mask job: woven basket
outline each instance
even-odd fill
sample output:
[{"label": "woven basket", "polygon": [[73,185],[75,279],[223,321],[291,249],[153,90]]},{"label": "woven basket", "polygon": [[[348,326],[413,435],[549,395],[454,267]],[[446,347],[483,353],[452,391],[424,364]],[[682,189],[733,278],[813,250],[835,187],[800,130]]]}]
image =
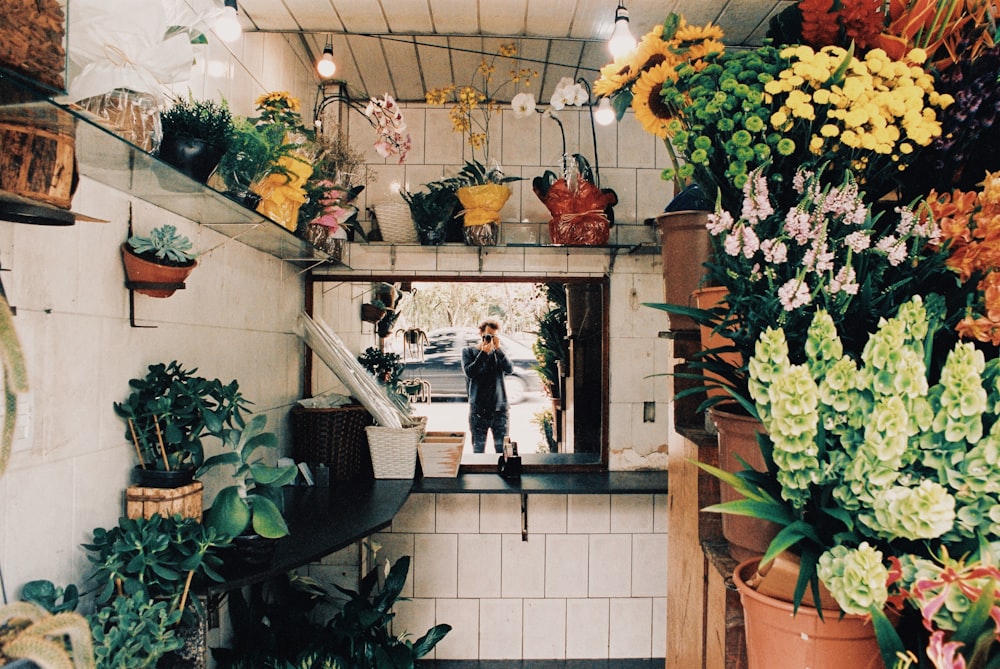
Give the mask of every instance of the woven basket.
[{"label": "woven basket", "polygon": [[409,206],[405,203],[385,202],[375,205],[375,214],[383,241],[394,243],[418,243],[418,237],[415,225],[412,218]]},{"label": "woven basket", "polygon": [[308,408],[297,406],[292,409],[290,415],[293,440],[293,456],[296,461],[324,464],[330,468],[330,480],[347,480],[361,476],[371,478],[371,461],[365,428],[374,424],[373,417],[363,405],[356,404],[330,408]]},{"label": "woven basket", "polygon": [[4,148],[0,156],[0,188],[15,194],[64,209],[70,209],[74,188],[75,166],[75,128],[49,128],[4,121],[0,121],[0,145]]},{"label": "woven basket", "polygon": [[425,431],[423,424],[417,426],[398,429],[378,426],[370,426],[366,427],[374,475],[375,479],[406,479],[415,477],[417,454],[417,445],[422,439]]}]

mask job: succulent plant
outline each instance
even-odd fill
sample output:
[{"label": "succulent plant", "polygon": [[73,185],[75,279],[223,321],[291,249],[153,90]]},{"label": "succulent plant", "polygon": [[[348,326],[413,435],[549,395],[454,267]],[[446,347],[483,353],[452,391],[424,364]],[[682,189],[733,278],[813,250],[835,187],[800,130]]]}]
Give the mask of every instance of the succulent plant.
[{"label": "succulent plant", "polygon": [[192,263],[195,259],[195,255],[189,252],[192,247],[192,243],[186,236],[177,234],[175,226],[167,224],[151,230],[148,237],[133,235],[128,240],[128,244],[135,254],[143,257],[148,260],[160,261],[162,264],[185,265]]}]

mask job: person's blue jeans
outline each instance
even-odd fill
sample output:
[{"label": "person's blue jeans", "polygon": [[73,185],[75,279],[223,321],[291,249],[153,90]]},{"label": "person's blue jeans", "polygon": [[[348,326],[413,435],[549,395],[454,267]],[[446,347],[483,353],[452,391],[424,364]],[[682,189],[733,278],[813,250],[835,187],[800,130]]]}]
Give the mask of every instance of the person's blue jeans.
[{"label": "person's blue jeans", "polygon": [[469,421],[474,453],[484,453],[486,440],[488,431],[492,430],[493,441],[495,452],[502,453],[504,439],[508,431],[508,411],[506,409],[496,411],[491,414],[479,415],[471,411]]}]

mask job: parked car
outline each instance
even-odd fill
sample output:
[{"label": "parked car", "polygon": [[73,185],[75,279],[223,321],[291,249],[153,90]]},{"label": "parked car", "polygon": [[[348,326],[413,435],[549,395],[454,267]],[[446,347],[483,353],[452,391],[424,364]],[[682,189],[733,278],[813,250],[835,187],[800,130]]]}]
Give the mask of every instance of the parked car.
[{"label": "parked car", "polygon": [[[429,382],[431,398],[467,398],[466,380],[462,366],[462,348],[476,345],[480,336],[477,328],[438,328],[427,333],[427,341],[423,353],[423,360],[410,358],[404,361],[403,379],[419,379]],[[514,404],[522,402],[528,392],[540,392],[542,387],[538,373],[533,367],[536,361],[531,348],[511,337],[501,336],[502,348],[513,366],[513,373],[505,377],[509,403]]]}]

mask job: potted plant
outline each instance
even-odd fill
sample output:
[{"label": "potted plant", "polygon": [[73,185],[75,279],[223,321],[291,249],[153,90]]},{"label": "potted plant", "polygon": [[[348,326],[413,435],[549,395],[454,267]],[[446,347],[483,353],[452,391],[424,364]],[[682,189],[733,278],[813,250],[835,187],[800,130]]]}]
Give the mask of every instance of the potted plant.
[{"label": "potted plant", "polygon": [[192,247],[191,241],[185,236],[178,234],[174,225],[165,224],[151,230],[148,236],[132,235],[122,246],[121,250],[126,277],[126,285],[137,292],[152,297],[164,298],[172,295],[176,290],[184,287],[184,282],[197,264],[196,255],[190,252]]},{"label": "potted plant", "polygon": [[[901,618],[899,635],[918,638],[906,648],[920,656],[929,642],[920,622],[921,594],[940,585],[927,575],[942,577],[942,568],[961,575],[969,564],[997,565],[996,543],[1000,535],[993,524],[981,522],[995,505],[987,490],[1000,487],[996,467],[983,464],[997,437],[1000,364],[996,358],[989,360],[971,343],[956,343],[943,359],[934,344],[944,333],[940,295],[930,295],[926,301],[917,296],[900,306],[897,316],[883,319],[856,361],[848,355],[830,314],[818,310],[806,334],[805,360],[793,363],[786,329],[771,329],[763,334],[749,363],[749,387],[754,403],[746,408],[758,415],[767,431],[759,437],[766,468],[729,473],[701,464],[742,496],[711,509],[767,519],[781,528],[759,562],[778,573],[785,553],[798,555],[787,592],[771,583],[769,595],[789,601],[801,617],[809,602],[822,601],[821,581],[841,612],[875,617],[883,657],[890,668],[903,644],[894,634],[883,610],[892,603]],[[965,616],[974,617],[970,601],[978,596],[964,588],[938,600],[949,613],[934,619],[960,628]],[[979,570],[977,592],[996,585],[995,573]],[[754,579],[753,559],[737,568],[747,586]],[[836,621],[837,608],[825,614]]]},{"label": "potted plant", "polygon": [[464,210],[463,219],[465,240],[468,245],[485,246],[498,244],[499,238],[500,212],[511,194],[511,188],[505,184],[522,179],[517,176],[506,176],[498,166],[487,168],[482,164],[474,160],[467,162],[455,178],[456,194]]},{"label": "potted plant", "polygon": [[613,216],[613,207],[619,201],[614,190],[597,186],[588,160],[580,154],[574,154],[571,168],[568,163],[559,177],[549,169],[532,181],[532,190],[550,212],[551,218],[548,225],[550,239],[553,244],[580,245],[603,245],[608,243]]},{"label": "potted plant", "polygon": [[209,183],[213,186],[218,180],[228,196],[250,209],[255,209],[260,203],[261,196],[254,189],[271,174],[287,175],[287,168],[281,163],[281,159],[290,156],[293,147],[285,142],[285,128],[278,124],[256,124],[244,117],[237,117],[234,121],[230,144],[220,161]]},{"label": "potted plant", "polygon": [[265,431],[267,415],[258,413],[245,426],[225,428],[222,433],[224,452],[207,459],[199,470],[199,476],[215,467],[234,466],[232,477],[235,483],[220,489],[206,515],[206,524],[226,536],[235,539],[243,535],[254,534],[265,539],[275,539],[288,535],[289,530],[283,516],[284,501],[282,488],[294,481],[298,471],[296,465],[276,466],[267,464],[264,460],[269,449],[274,450],[279,446],[275,433]]},{"label": "potted plant", "polygon": [[176,99],[171,106],[161,114],[162,136],[158,153],[161,159],[197,181],[204,184],[230,146],[233,127],[232,115],[225,101],[199,100],[189,95],[188,99]]},{"label": "potted plant", "polygon": [[[161,657],[180,648],[184,642],[175,635],[174,629],[181,618],[181,610],[171,610],[167,601],[153,601],[138,597],[116,597],[110,602],[97,607],[85,617],[89,624],[93,647],[94,669],[143,669],[156,666]],[[52,614],[76,611],[80,601],[78,588],[73,583],[61,588],[47,580],[35,580],[24,584],[20,600],[37,605]]]},{"label": "potted plant", "polygon": [[[230,539],[217,533],[215,529],[194,519],[154,515],[148,519],[120,518],[117,527],[94,529],[91,543],[82,545],[93,568],[88,577],[94,584],[96,616],[92,621],[92,627],[100,626],[104,636],[98,635],[102,650],[100,654],[108,659],[126,657],[153,663],[155,652],[205,655],[204,638],[206,615],[204,603],[191,593],[209,582],[222,582],[220,551],[228,547]],[[131,644],[152,633],[148,630],[167,628],[184,641],[180,647],[167,636],[158,637],[158,644],[140,648],[128,644],[123,628],[145,630]],[[144,606],[142,602],[166,604],[164,606]],[[130,604],[117,601],[123,599],[135,600]]]},{"label": "potted plant", "polygon": [[168,487],[188,483],[205,460],[202,439],[206,434],[223,438],[226,428],[242,423],[242,412],[248,402],[241,394],[236,380],[224,385],[219,379],[210,380],[196,375],[197,368],[186,369],[176,360],[168,364],[160,363],[149,365],[146,376],[128,381],[132,392],[122,403],[114,403],[114,413],[126,423],[125,437],[134,447],[139,462],[135,471],[144,485],[156,488],[158,479],[166,478]]},{"label": "potted plant", "polygon": [[402,190],[401,195],[408,206],[421,244],[426,245],[439,245],[447,241],[447,224],[452,218],[459,203],[453,184],[449,179],[425,183],[426,190],[414,192]]}]

